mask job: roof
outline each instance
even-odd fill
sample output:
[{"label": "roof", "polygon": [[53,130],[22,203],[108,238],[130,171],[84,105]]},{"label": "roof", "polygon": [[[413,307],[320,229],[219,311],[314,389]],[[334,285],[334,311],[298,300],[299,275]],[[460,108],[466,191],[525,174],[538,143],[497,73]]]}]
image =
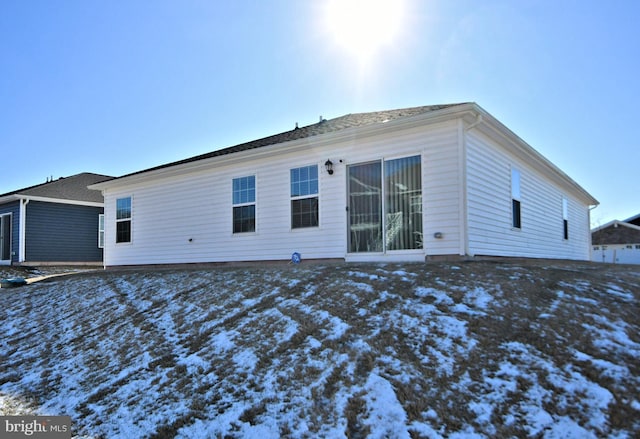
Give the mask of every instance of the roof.
[{"label": "roof", "polygon": [[181,160],[157,166],[125,175],[117,178],[123,178],[135,175],[197,161],[244,151],[325,134],[344,130],[349,128],[366,126],[431,112],[461,105],[468,105],[468,103],[422,106],[391,110],[350,114],[327,120],[323,119],[317,123],[270,136]]},{"label": "roof", "polygon": [[640,227],[623,221],[613,220],[606,224],[592,230],[592,245],[607,245],[628,244],[632,244],[640,242]]},{"label": "roof", "polygon": [[304,139],[314,140],[315,135],[326,139],[331,137],[348,136],[357,130],[374,132],[378,128],[384,130],[383,125],[390,128],[392,126],[398,127],[404,124],[423,123],[425,119],[438,120],[454,117],[475,117],[475,121],[467,119],[470,124],[468,128],[476,127],[497,138],[507,140],[511,146],[510,151],[515,155],[525,161],[557,183],[570,189],[589,205],[598,205],[598,201],[567,175],[520,138],[503,124],[473,102],[423,106],[372,112],[349,114],[329,120],[322,119],[317,123],[237,145],[150,168],[124,175],[108,182],[91,185],[92,190],[102,190],[119,185],[126,185],[132,181],[153,176],[160,178],[174,171],[178,172],[187,168],[195,169],[208,159],[219,158],[240,152],[253,150],[269,146],[295,144],[304,146]]},{"label": "roof", "polygon": [[103,196],[99,191],[89,190],[86,186],[112,179],[114,177],[91,173],[81,173],[68,177],[60,177],[59,179],[33,186],[10,192],[0,195],[0,202],[5,198],[36,197],[65,200],[98,203],[103,203]]},{"label": "roof", "polygon": [[639,230],[640,232],[640,226],[635,225],[626,221],[613,220],[611,221],[598,227],[592,229],[591,232],[593,233],[612,227],[618,228],[617,227],[621,226],[635,230]]},{"label": "roof", "polygon": [[625,220],[624,221],[624,222],[640,226],[640,214],[637,214]]}]

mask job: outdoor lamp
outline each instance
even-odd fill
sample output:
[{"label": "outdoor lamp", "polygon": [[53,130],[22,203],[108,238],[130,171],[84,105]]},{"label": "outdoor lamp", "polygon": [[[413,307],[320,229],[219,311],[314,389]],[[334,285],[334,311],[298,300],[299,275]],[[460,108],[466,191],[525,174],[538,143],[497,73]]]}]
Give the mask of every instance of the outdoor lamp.
[{"label": "outdoor lamp", "polygon": [[329,158],[325,163],[325,165],[327,172],[329,175],[333,175],[333,164]]}]

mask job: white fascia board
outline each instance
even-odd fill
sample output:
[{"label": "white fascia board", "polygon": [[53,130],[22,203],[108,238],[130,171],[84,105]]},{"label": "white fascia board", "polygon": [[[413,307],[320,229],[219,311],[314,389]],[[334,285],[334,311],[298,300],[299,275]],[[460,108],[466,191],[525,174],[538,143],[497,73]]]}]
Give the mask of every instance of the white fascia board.
[{"label": "white fascia board", "polygon": [[586,202],[589,206],[595,206],[600,205],[598,201],[575,181],[503,124],[480,107],[476,105],[477,110],[483,117],[483,124],[477,127],[486,134],[494,138],[497,135],[509,141],[509,143],[516,147],[509,150],[528,164],[533,166],[540,171],[546,176],[555,181],[572,192]]},{"label": "white fascia board", "polygon": [[286,154],[300,150],[308,150],[309,146],[318,147],[329,146],[341,142],[350,141],[407,129],[424,125],[442,122],[462,117],[478,108],[476,104],[463,104],[404,118],[358,127],[347,128],[342,130],[313,136],[218,156],[139,173],[98,183],[88,186],[92,190],[104,190],[137,184],[203,170],[207,170],[217,166],[227,165],[244,161],[248,158],[257,159],[267,156],[272,157],[282,154]]},{"label": "white fascia board", "polygon": [[74,200],[53,198],[46,197],[25,195],[16,194],[16,200],[24,200],[44,202],[60,204],[76,205],[92,207],[104,207],[104,203],[93,202],[87,201]]},{"label": "white fascia board", "polygon": [[18,201],[23,197],[21,197],[18,195],[12,194],[14,195],[9,195],[4,197],[0,197],[0,204],[5,204],[14,201]]}]

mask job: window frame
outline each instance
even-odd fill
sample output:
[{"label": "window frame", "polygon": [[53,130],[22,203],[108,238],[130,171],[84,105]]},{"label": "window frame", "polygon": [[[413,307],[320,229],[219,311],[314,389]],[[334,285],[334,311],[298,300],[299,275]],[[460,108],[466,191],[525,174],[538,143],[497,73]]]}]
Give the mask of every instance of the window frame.
[{"label": "window frame", "polygon": [[[316,228],[320,228],[320,211],[319,207],[320,189],[320,178],[319,165],[317,164],[304,165],[290,169],[289,174],[290,204],[289,202],[290,210],[289,214],[290,220],[290,229],[293,230]],[[314,212],[302,212],[299,216],[315,213],[315,218],[311,217],[310,225],[304,225],[304,221],[300,220],[299,225],[294,219],[294,205],[298,204],[302,201],[308,201],[312,203]],[[315,169],[315,178],[309,178],[305,179],[299,178],[294,183],[294,173],[297,172],[299,173],[304,169],[310,170]],[[302,184],[308,185],[308,191],[298,190],[299,193],[294,194],[294,184],[298,185],[300,190],[303,187]],[[315,186],[311,183],[315,181]]]},{"label": "window frame", "polygon": [[563,239],[566,241],[570,240],[569,239],[569,205],[568,200],[566,197],[562,197],[562,206],[563,228]]},{"label": "window frame", "polygon": [[103,249],[105,246],[105,214],[99,214],[98,217],[98,248]]},{"label": "window frame", "polygon": [[511,226],[512,230],[522,230],[521,183],[521,173],[519,169],[512,166],[511,169]]},{"label": "window frame", "polygon": [[[256,233],[257,229],[257,178],[256,174],[251,174],[232,178],[231,188],[232,196],[232,220],[231,229],[233,235],[238,235],[250,233]],[[253,230],[240,230],[236,231],[236,212],[241,212],[244,208],[253,206]],[[241,187],[237,193],[236,190],[236,181],[241,185],[243,180],[252,179],[253,187],[252,185],[253,193],[252,201],[249,197],[245,200],[242,199],[236,200],[236,193],[241,194],[243,189]]]},{"label": "window frame", "polygon": [[[115,220],[116,224],[115,241],[116,245],[131,244],[133,240],[133,230],[132,226],[133,208],[133,197],[131,196],[116,198],[116,216]],[[118,224],[129,222],[128,238],[130,238],[126,241],[119,241]],[[129,205],[128,209],[129,213],[128,217],[119,218],[119,214],[118,201],[129,199]]]}]

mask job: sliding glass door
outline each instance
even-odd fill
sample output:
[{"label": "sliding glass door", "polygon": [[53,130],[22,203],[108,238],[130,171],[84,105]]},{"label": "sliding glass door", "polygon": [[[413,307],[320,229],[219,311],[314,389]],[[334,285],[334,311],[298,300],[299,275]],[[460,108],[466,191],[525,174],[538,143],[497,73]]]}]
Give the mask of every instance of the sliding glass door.
[{"label": "sliding glass door", "polygon": [[392,160],[380,161],[348,166],[349,225],[349,252],[382,252],[398,250],[422,249],[422,201],[421,162],[420,155]]},{"label": "sliding glass door", "polygon": [[348,173],[349,215],[349,252],[383,252],[382,215],[382,188],[381,161],[364,164],[349,166]]}]

